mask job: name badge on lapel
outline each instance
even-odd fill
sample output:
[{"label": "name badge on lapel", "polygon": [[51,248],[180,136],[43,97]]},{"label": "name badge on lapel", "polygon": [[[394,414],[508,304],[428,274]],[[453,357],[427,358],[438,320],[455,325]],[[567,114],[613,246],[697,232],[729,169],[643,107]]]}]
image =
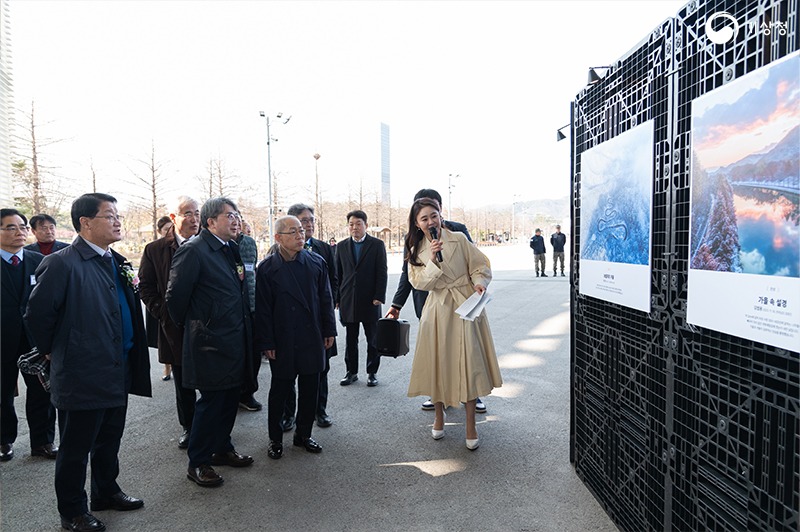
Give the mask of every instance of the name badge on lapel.
[{"label": "name badge on lapel", "polygon": [[31,274],[30,277],[30,286],[35,286],[36,284],[36,278],[34,274]]}]

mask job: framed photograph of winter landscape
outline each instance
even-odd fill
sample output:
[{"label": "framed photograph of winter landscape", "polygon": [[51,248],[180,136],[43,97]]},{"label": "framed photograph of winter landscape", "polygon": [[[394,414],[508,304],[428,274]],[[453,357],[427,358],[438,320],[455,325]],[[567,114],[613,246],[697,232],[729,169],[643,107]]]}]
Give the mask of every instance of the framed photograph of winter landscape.
[{"label": "framed photograph of winter landscape", "polygon": [[691,134],[692,138],[691,193],[687,319],[692,324],[794,351],[800,346],[800,78],[800,53],[794,53],[701,96],[692,102]]},{"label": "framed photograph of winter landscape", "polygon": [[580,191],[581,211],[580,236],[579,291],[583,294],[650,313],[651,301],[651,247],[654,123],[650,120],[588,150],[581,155],[581,186]]}]

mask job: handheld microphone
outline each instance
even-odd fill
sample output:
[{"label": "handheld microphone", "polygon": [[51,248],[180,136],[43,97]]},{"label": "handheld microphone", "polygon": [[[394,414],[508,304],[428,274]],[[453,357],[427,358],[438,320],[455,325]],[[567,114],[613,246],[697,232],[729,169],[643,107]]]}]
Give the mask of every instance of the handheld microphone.
[{"label": "handheld microphone", "polygon": [[[436,227],[431,227],[429,230],[430,235],[433,240],[438,240],[438,231]],[[443,262],[443,259],[441,251],[437,251],[436,254],[436,258],[439,263]]]}]

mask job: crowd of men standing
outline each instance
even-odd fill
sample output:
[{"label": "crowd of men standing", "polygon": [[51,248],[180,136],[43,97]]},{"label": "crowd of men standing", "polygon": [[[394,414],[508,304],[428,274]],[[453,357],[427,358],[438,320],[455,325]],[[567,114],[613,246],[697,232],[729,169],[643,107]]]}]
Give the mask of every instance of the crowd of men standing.
[{"label": "crowd of men standing", "polygon": [[[327,411],[327,375],[335,349],[335,308],[347,330],[346,373],[342,386],[357,381],[359,328],[366,333],[368,386],[376,386],[379,360],[375,346],[375,327],[386,299],[387,269],[384,242],[366,234],[367,215],[359,210],[346,215],[352,238],[340,244],[338,252],[314,237],[314,208],[297,203],[275,223],[275,246],[258,266],[255,242],[243,233],[243,220],[233,200],[213,197],[202,205],[185,195],[168,207],[172,225],[163,238],[146,245],[138,274],[126,259],[110,247],[123,238],[115,197],[91,192],[74,200],[70,218],[77,235],[71,245],[55,241],[55,219],[42,214],[30,219],[37,242],[27,247],[28,220],[16,209],[2,209],[2,352],[0,461],[12,460],[18,424],[14,408],[18,359],[36,347],[48,374],[24,375],[27,388],[26,409],[31,437],[31,455],[55,459],[55,489],[62,528],[75,531],[103,531],[106,527],[92,512],[107,510],[127,511],[144,507],[144,500],[126,494],[117,482],[120,470],[118,456],[125,423],[129,394],[151,396],[150,361],[141,302],[158,322],[158,356],[161,363],[170,364],[174,378],[177,418],[182,430],[177,445],[188,453],[187,478],[202,487],[215,487],[224,483],[214,466],[247,467],[254,459],[237,451],[230,437],[238,409],[257,410],[262,407],[253,396],[262,359],[268,359],[272,373],[268,406],[269,458],[282,458],[284,433],[295,429],[293,444],[315,454],[323,447],[311,437],[312,426],[327,427],[333,422]],[[84,489],[89,462],[91,466],[90,498]],[[59,446],[54,445],[56,419],[59,427]]]}]

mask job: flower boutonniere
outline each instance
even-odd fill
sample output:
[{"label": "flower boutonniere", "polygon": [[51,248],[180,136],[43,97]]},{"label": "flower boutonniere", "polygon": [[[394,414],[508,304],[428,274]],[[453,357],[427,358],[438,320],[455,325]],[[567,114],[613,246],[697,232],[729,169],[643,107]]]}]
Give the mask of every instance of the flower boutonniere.
[{"label": "flower boutonniere", "polygon": [[134,292],[138,292],[139,280],[138,276],[135,272],[131,263],[126,261],[121,266],[121,271],[127,284]]},{"label": "flower boutonniere", "polygon": [[243,281],[245,277],[244,273],[245,271],[244,266],[241,262],[236,265],[236,270],[240,281]]}]

